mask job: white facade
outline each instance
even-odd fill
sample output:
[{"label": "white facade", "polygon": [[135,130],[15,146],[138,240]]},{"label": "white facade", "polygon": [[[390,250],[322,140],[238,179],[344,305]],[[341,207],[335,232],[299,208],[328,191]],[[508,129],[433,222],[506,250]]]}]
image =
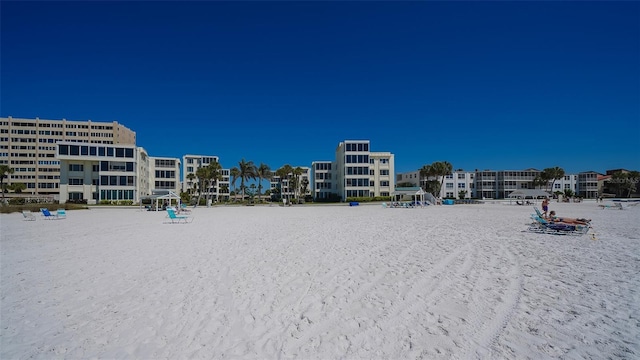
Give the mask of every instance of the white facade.
[{"label": "white facade", "polygon": [[114,201],[129,200],[133,202],[138,202],[140,197],[149,193],[146,170],[148,167],[146,151],[133,145],[120,144],[116,145],[94,144],[86,144],[71,142],[57,142],[56,147],[57,157],[60,162],[60,203],[69,200],[86,200],[88,204],[96,204],[103,200]]},{"label": "white facade", "polygon": [[34,194],[47,194],[58,195],[60,182],[60,163],[56,156],[56,143],[64,141],[77,143],[100,144],[124,144],[135,145],[136,139],[136,133],[115,121],[111,122],[73,121],[64,119],[58,120],[14,118],[10,116],[6,118],[0,118],[0,165],[8,165],[14,172],[5,179],[5,184],[20,183],[26,184],[26,188],[24,192]]},{"label": "white facade", "polygon": [[335,153],[335,161],[313,161],[311,169],[311,193],[315,200],[328,200],[332,199],[345,201],[349,198],[360,197],[389,197],[395,188],[395,174],[394,155],[389,152],[371,152],[369,140],[346,140],[338,144]]},{"label": "white facade", "polygon": [[[312,194],[313,183],[311,180],[311,168],[304,166],[292,167],[296,170],[298,168],[302,170],[302,174],[298,178],[298,184],[294,180],[294,174],[290,173],[283,179],[276,175],[271,176],[270,187],[272,193],[278,193],[279,188],[280,197],[286,199],[303,198]],[[307,184],[305,189],[303,183]]]},{"label": "white facade", "polygon": [[395,190],[394,155],[388,152],[371,152],[369,157],[370,163],[370,195],[375,197],[378,196],[384,197],[391,196],[391,193]]},{"label": "white facade", "polygon": [[176,194],[180,194],[180,160],[176,158],[160,157],[149,157],[149,184],[151,191],[156,190],[170,190]]},{"label": "white facade", "polygon": [[314,199],[326,200],[330,199],[332,193],[337,193],[337,180],[334,176],[335,163],[331,161],[312,161],[311,174],[311,192]]},{"label": "white facade", "polygon": [[[217,162],[220,163],[218,156],[194,155],[184,155],[182,164],[183,168],[183,172],[182,191],[191,193],[193,195],[198,194],[199,179],[197,178],[196,174],[199,168],[207,166],[213,162]],[[203,190],[203,197],[210,193],[212,199],[219,201],[228,200],[230,192],[230,170],[222,168],[220,172],[222,178],[214,184],[211,184],[208,188]],[[189,174],[193,174],[195,177],[191,181]]]}]

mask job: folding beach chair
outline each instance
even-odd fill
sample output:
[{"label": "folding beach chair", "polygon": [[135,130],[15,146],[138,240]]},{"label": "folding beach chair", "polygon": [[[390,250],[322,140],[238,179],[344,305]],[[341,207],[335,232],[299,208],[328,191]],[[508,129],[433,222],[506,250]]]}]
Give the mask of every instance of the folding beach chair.
[{"label": "folding beach chair", "polygon": [[36,220],[36,216],[34,215],[32,211],[28,210],[23,210],[22,213],[25,220],[30,221],[34,221]]},{"label": "folding beach chair", "polygon": [[176,214],[174,209],[167,209],[168,216],[170,220],[170,223],[189,223],[193,221],[193,217],[185,215],[178,215]]}]

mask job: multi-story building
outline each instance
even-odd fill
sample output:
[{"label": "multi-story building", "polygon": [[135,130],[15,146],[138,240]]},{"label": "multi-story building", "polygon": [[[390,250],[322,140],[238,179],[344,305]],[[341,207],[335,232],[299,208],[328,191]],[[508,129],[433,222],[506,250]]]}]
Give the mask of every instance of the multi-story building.
[{"label": "multi-story building", "polygon": [[[534,180],[542,171],[534,169],[521,170],[523,171],[503,170],[497,171],[487,170],[467,172],[459,170],[445,176],[439,197],[448,198],[458,198],[461,191],[466,191],[465,198],[505,199],[514,191],[524,189],[535,189]],[[550,182],[546,187],[542,185],[541,190],[546,190],[553,194],[570,190],[575,194],[587,198],[593,198],[593,184],[588,185],[590,190],[586,196],[579,191],[587,186],[587,179],[586,174],[581,184],[579,175],[569,174],[560,179]],[[426,179],[420,177],[419,171],[398,174],[397,183],[409,184],[426,188]]]},{"label": "multi-story building", "polygon": [[59,187],[60,201],[73,200],[85,200],[90,204],[98,203],[102,200],[116,201],[123,200],[139,201],[140,197],[150,193],[148,186],[148,158],[144,149],[134,145],[120,144],[92,144],[69,142],[57,142],[56,147],[56,156],[60,163],[60,178]]},{"label": "multi-story building", "polygon": [[180,179],[180,160],[175,158],[159,157],[149,157],[149,189],[154,190],[169,190],[179,195],[181,186]]},{"label": "multi-story building", "polygon": [[[199,180],[197,176],[197,172],[199,168],[207,166],[214,162],[219,162],[219,156],[185,155],[183,157],[183,174],[182,191],[189,192],[194,195],[198,193]],[[212,201],[224,201],[229,200],[230,190],[230,170],[222,168],[220,171],[221,178],[217,182],[210,184],[202,191],[203,197],[210,194]]]},{"label": "multi-story building", "polygon": [[313,182],[310,180],[312,168],[301,166],[292,168],[301,170],[297,177],[292,171],[285,177],[281,179],[281,177],[277,175],[273,175],[270,180],[270,185],[271,193],[275,195],[271,198],[290,199],[302,199],[312,194]]},{"label": "multi-story building", "polygon": [[112,201],[129,200],[137,203],[142,197],[151,195],[155,190],[169,190],[175,193],[179,193],[180,160],[175,158],[157,157],[149,157],[146,151],[140,146],[121,144],[108,145],[96,144],[87,144],[71,142],[57,142],[57,158],[60,162],[60,183],[59,187],[60,201],[75,200],[86,200],[88,204],[94,204],[104,200]]},{"label": "multi-story building", "polygon": [[396,182],[397,186],[402,187],[413,187],[418,186],[424,188],[424,179],[421,179],[420,175],[420,171],[411,171],[413,172],[398,173],[396,177]]},{"label": "multi-story building", "polygon": [[115,121],[111,122],[95,122],[90,120],[84,121],[32,119],[14,118],[10,116],[6,118],[0,118],[0,164],[7,165],[15,171],[5,181],[6,185],[18,182],[26,185],[25,192],[35,194],[59,195],[60,181],[60,162],[56,157],[56,143],[61,141],[78,143],[101,144],[124,144],[135,145],[136,139],[136,133]]},{"label": "multi-story building", "polygon": [[453,174],[446,175],[443,180],[441,177],[437,179],[427,179],[420,176],[420,171],[416,171],[398,174],[396,182],[399,184],[414,186],[418,186],[424,189],[427,188],[426,184],[427,180],[436,180],[442,182],[439,197],[444,198],[458,198],[461,191],[465,192],[464,198],[471,198],[475,197],[475,172],[467,172],[460,170],[451,172]]},{"label": "multi-story building", "polygon": [[377,197],[389,197],[395,188],[395,176],[394,155],[389,152],[371,152],[369,156],[370,169],[369,173],[370,177],[369,181],[370,187],[370,196]]},{"label": "multi-story building", "polygon": [[311,192],[314,199],[323,200],[328,200],[332,198],[333,194],[337,195],[337,185],[336,180],[333,175],[333,170],[335,167],[335,163],[331,161],[313,161],[311,168],[311,179],[313,179],[311,186]]},{"label": "multi-story building", "polygon": [[576,190],[576,194],[579,196],[590,199],[596,198],[599,196],[598,187],[598,176],[603,175],[593,171],[587,171],[578,173],[578,178]]},{"label": "multi-story building", "polygon": [[339,199],[344,201],[349,198],[360,197],[389,197],[395,188],[394,154],[387,152],[371,152],[369,140],[346,140],[338,144],[335,154],[335,161],[312,161],[311,184],[311,189],[314,198],[320,200]]}]

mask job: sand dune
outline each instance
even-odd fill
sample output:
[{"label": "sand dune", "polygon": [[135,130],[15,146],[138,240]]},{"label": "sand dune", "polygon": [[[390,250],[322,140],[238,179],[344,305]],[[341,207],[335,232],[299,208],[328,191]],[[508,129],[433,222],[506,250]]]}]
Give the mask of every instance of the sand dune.
[{"label": "sand dune", "polygon": [[597,239],[524,233],[532,207],[494,204],[442,206],[419,209],[383,209],[380,205],[280,207],[276,206],[194,208],[192,224],[166,224],[165,212],[142,212],[135,209],[96,209],[68,212],[66,220],[24,222],[21,214],[1,215],[1,302],[0,357],[4,359],[53,358],[150,358],[349,359],[639,358],[640,350],[640,207],[617,211],[599,209],[595,202],[576,204],[550,204],[560,215],[591,218]]}]

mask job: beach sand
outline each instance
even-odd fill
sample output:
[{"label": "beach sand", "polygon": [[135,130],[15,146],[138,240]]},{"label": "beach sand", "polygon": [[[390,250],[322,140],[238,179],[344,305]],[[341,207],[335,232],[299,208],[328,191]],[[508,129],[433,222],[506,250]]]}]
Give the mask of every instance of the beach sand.
[{"label": "beach sand", "polygon": [[18,213],[0,215],[1,256],[0,349],[1,359],[131,359],[415,359],[640,358],[640,206],[620,210],[601,210],[595,202],[560,204],[553,202],[549,206],[561,216],[591,218],[595,236],[569,237],[525,232],[533,207],[498,204],[435,206],[413,209],[386,209],[379,205],[341,206],[272,206],[195,208],[193,224],[166,224],[166,213],[130,209],[100,208],[67,212],[67,219],[27,221]]}]

